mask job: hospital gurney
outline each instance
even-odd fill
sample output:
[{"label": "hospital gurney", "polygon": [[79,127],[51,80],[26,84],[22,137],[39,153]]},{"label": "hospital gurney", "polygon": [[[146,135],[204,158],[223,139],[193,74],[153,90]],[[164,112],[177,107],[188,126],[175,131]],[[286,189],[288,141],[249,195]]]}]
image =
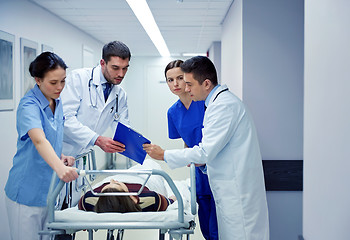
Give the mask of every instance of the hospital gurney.
[{"label": "hospital gurney", "polygon": [[71,234],[83,230],[87,230],[89,234],[89,239],[93,240],[93,231],[103,229],[108,230],[107,239],[114,239],[113,234],[113,230],[118,230],[117,240],[122,240],[124,229],[159,229],[159,240],[164,239],[165,233],[169,233],[170,239],[182,239],[182,235],[186,235],[189,240],[189,234],[193,234],[195,226],[194,219],[196,212],[195,166],[191,163],[190,172],[190,190],[189,209],[185,214],[184,202],[180,193],[174,182],[167,173],[159,169],[141,170],[86,170],[78,171],[80,177],[86,178],[86,176],[109,175],[114,174],[142,175],[146,176],[144,183],[138,193],[112,193],[116,195],[138,195],[146,184],[151,175],[157,175],[163,177],[176,197],[177,208],[169,209],[163,212],[104,213],[86,212],[78,209],[75,207],[67,209],[61,211],[55,210],[55,205],[57,197],[65,182],[60,181],[55,187],[58,179],[54,173],[48,195],[48,216],[47,231],[40,234],[50,234],[51,236],[59,234]]}]

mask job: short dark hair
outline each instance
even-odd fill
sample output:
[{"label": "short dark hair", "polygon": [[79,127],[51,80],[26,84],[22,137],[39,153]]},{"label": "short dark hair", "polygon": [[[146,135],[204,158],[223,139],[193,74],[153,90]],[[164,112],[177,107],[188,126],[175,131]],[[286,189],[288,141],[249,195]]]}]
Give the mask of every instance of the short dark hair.
[{"label": "short dark hair", "polygon": [[50,52],[44,52],[39,55],[31,62],[29,67],[29,71],[32,77],[44,78],[45,74],[50,71],[56,69],[60,67],[64,69],[65,70],[67,69],[67,65],[65,63],[59,56],[54,53]]},{"label": "short dark hair", "polygon": [[166,78],[166,75],[167,71],[174,68],[181,67],[183,63],[183,61],[181,60],[173,60],[175,61],[171,61],[170,64],[169,62],[165,69],[165,72],[164,73]]},{"label": "short dark hair", "polygon": [[[94,208],[94,211],[98,213],[111,212],[118,212],[122,213],[133,212],[138,212],[142,211],[140,206],[133,201],[130,197],[131,196],[100,196]],[[115,188],[107,188],[102,191],[102,193],[103,193],[122,192]]]},{"label": "short dark hair", "polygon": [[106,63],[110,60],[111,57],[119,57],[123,59],[129,59],[130,61],[131,55],[129,48],[122,42],[118,41],[112,41],[112,42],[105,44],[102,51],[102,60],[103,58]]},{"label": "short dark hair", "polygon": [[183,72],[188,73],[192,73],[195,80],[196,80],[201,84],[207,79],[209,79],[215,87],[218,83],[217,78],[217,74],[215,66],[209,58],[202,56],[196,56],[187,60],[182,64],[181,68]]}]

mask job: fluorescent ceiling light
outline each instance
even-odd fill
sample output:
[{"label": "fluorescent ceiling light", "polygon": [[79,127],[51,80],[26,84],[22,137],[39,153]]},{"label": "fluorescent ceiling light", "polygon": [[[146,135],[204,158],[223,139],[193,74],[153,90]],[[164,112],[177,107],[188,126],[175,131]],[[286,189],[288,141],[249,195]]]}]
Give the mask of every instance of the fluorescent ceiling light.
[{"label": "fluorescent ceiling light", "polygon": [[207,56],[207,54],[205,53],[182,53],[182,56],[190,56],[188,57],[197,56]]},{"label": "fluorescent ceiling light", "polygon": [[129,5],[143,27],[156,47],[160,54],[160,55],[165,57],[170,56],[170,53],[164,40],[156,23],[147,3],[146,0],[126,0]]}]

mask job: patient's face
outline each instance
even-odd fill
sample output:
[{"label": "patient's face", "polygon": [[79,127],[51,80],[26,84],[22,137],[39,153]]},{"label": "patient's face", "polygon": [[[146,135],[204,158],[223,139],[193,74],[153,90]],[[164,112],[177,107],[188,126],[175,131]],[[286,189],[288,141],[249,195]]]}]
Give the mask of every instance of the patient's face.
[{"label": "patient's face", "polygon": [[109,184],[108,184],[102,188],[102,193],[105,189],[110,188],[114,188],[118,190],[118,191],[125,192],[129,192],[128,188],[127,187],[123,182],[119,182],[113,179],[111,179]]},{"label": "patient's face", "polygon": [[176,68],[169,69],[166,73],[166,80],[169,88],[171,92],[178,96],[182,94],[187,94],[185,91],[186,84],[185,84],[183,76],[184,73],[182,71],[180,67],[176,67]]}]

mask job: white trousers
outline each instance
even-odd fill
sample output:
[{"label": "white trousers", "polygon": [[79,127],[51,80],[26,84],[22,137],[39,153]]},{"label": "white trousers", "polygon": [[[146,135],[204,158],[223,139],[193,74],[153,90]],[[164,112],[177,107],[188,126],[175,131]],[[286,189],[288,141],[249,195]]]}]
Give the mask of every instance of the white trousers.
[{"label": "white trousers", "polygon": [[44,229],[47,221],[48,212],[47,207],[32,207],[20,204],[15,202],[11,200],[6,196],[6,204],[8,217],[11,236],[11,240],[24,240],[22,239],[31,240],[43,240],[49,239],[49,235],[39,235],[38,232]]}]

